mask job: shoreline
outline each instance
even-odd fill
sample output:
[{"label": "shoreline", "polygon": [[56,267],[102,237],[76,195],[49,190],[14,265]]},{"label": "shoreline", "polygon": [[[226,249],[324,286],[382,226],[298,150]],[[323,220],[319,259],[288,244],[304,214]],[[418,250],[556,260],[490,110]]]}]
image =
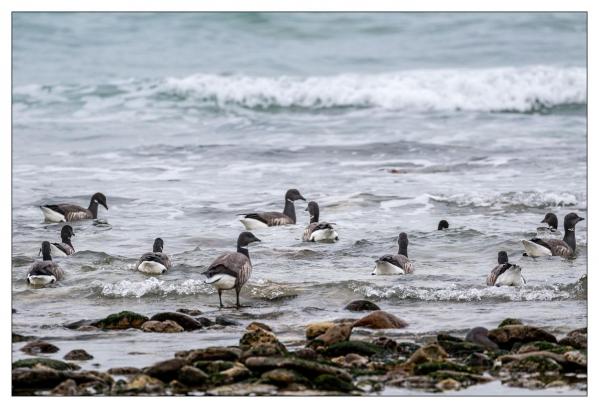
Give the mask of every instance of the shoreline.
[{"label": "shoreline", "polygon": [[[347,306],[348,310],[366,312],[361,318],[312,323],[305,326],[305,337],[282,343],[268,325],[255,321],[246,326],[237,345],[182,349],[166,360],[158,361],[144,368],[121,366],[102,371],[82,369],[77,362],[93,361],[93,350],[73,350],[60,359],[57,347],[47,341],[13,334],[13,343],[23,344],[20,350],[31,357],[12,361],[13,395],[415,395],[435,394],[462,395],[490,395],[507,386],[512,395],[587,395],[587,341],[586,328],[575,329],[559,339],[545,330],[508,318],[496,328],[472,328],[463,339],[443,331],[417,337],[412,341],[403,341],[379,335],[388,329],[402,329],[408,324],[398,317],[380,310],[369,301],[354,301]],[[198,330],[217,324],[223,326],[236,323],[219,317],[212,322],[193,309],[159,313],[150,317],[127,311],[112,314],[103,319],[79,321],[65,326],[69,329],[91,334],[98,331],[131,330],[158,333],[179,333]]]}]

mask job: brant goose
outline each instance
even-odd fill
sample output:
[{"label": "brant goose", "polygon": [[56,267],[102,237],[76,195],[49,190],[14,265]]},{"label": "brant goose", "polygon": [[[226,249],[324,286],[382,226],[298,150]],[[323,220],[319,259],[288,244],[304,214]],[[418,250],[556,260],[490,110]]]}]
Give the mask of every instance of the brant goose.
[{"label": "brant goose", "polygon": [[498,265],[494,267],[488,276],[486,282],[488,286],[520,286],[526,283],[526,282],[521,273],[521,267],[517,265],[508,263],[508,254],[504,251],[500,251],[498,254]]},{"label": "brant goose", "polygon": [[521,240],[528,256],[536,257],[545,256],[553,256],[570,257],[574,255],[576,247],[575,230],[575,225],[580,221],[585,220],[574,213],[568,213],[564,219],[564,227],[565,233],[562,240],[556,239],[546,239],[534,238],[530,240]]},{"label": "brant goose", "polygon": [[561,236],[561,235],[558,229],[558,220],[555,214],[551,213],[547,213],[541,223],[546,223],[549,225],[546,227],[537,227],[537,238],[557,238]]},{"label": "brant goose", "polygon": [[239,236],[237,242],[237,252],[230,252],[222,255],[215,259],[206,271],[201,273],[207,277],[205,282],[214,286],[218,291],[220,307],[223,307],[222,298],[222,291],[225,290],[235,289],[237,301],[235,306],[240,307],[239,298],[239,294],[242,287],[249,279],[252,271],[252,266],[247,248],[250,243],[261,241],[250,232],[242,232]]},{"label": "brant goose", "polygon": [[298,200],[302,200],[306,201],[297,189],[289,189],[285,195],[285,204],[283,213],[277,212],[246,213],[240,214],[237,214],[246,216],[239,221],[244,225],[247,230],[259,228],[292,224],[296,224],[296,216],[295,212],[294,201]]},{"label": "brant goose", "polygon": [[75,236],[73,229],[70,225],[64,225],[61,230],[61,243],[52,243],[51,249],[54,256],[68,256],[74,254],[75,250],[71,242],[71,236]]},{"label": "brant goose", "polygon": [[319,222],[319,207],[317,203],[313,201],[310,201],[306,209],[310,214],[310,224],[305,229],[303,235],[303,241],[318,242],[334,242],[338,240],[338,234],[334,229],[332,223],[324,222]]},{"label": "brant goose", "polygon": [[371,275],[407,274],[413,273],[415,269],[414,265],[409,261],[407,252],[408,242],[408,238],[405,232],[400,233],[398,238],[399,250],[397,255],[384,255],[375,261],[376,265]]},{"label": "brant goose", "polygon": [[449,227],[449,225],[447,221],[445,220],[441,220],[438,225],[438,230],[442,230],[450,228]]},{"label": "brant goose", "polygon": [[51,284],[63,278],[64,272],[57,263],[52,261],[51,252],[51,246],[48,241],[44,241],[40,251],[43,257],[43,261],[37,261],[29,268],[27,275],[27,282],[32,285],[41,286]]},{"label": "brant goose", "polygon": [[69,204],[44,205],[40,207],[47,222],[59,222],[76,221],[86,219],[96,219],[98,212],[98,203],[108,209],[105,196],[101,193],[96,193],[91,197],[89,207],[86,209],[77,205]]},{"label": "brant goose", "polygon": [[154,242],[152,252],[144,253],[139,259],[135,267],[138,271],[149,274],[161,274],[166,272],[172,265],[170,257],[166,254],[162,252],[164,243],[161,238],[156,238]]}]

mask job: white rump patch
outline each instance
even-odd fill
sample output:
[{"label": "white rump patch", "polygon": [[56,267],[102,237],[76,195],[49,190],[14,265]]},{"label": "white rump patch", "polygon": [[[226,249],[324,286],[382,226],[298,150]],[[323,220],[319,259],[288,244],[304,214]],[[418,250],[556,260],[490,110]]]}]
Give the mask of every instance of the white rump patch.
[{"label": "white rump patch", "polygon": [[64,215],[52,210],[49,208],[42,206],[40,207],[43,213],[46,222],[53,222],[57,223],[62,222],[66,222]]},{"label": "white rump patch", "polygon": [[319,242],[334,242],[337,240],[338,236],[337,232],[335,230],[331,229],[325,229],[321,230],[317,230],[313,232],[310,236],[310,241]]},{"label": "white rump patch", "polygon": [[385,261],[375,261],[376,265],[371,275],[390,275],[405,274],[405,271],[399,267]]},{"label": "white rump patch", "polygon": [[55,276],[51,275],[28,275],[27,279],[30,284],[36,286],[44,286],[56,282],[56,280]]},{"label": "white rump patch", "polygon": [[543,246],[527,240],[522,240],[522,243],[528,256],[535,257],[552,256],[551,250]]},{"label": "white rump patch", "polygon": [[263,228],[267,228],[268,226],[267,224],[258,220],[251,218],[244,218],[239,220],[245,226],[246,230],[250,230]]},{"label": "white rump patch", "polygon": [[213,285],[216,288],[222,290],[227,290],[235,288],[236,278],[230,275],[224,274],[217,274],[206,280],[205,283]]},{"label": "white rump patch", "polygon": [[160,274],[164,273],[168,270],[165,266],[158,262],[152,261],[142,261],[144,262],[140,263],[137,269],[141,272],[149,274]]}]

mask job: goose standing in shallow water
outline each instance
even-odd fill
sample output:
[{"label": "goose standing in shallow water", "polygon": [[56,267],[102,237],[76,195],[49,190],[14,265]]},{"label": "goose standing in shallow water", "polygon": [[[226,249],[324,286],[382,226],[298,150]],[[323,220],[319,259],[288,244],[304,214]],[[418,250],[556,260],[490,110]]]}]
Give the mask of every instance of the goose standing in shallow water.
[{"label": "goose standing in shallow water", "polygon": [[401,232],[398,239],[399,249],[398,254],[394,255],[384,255],[375,261],[376,265],[371,275],[409,274],[415,271],[414,265],[408,259],[407,249],[409,241],[406,233]]},{"label": "goose standing in shallow water", "polygon": [[153,252],[146,253],[141,256],[136,265],[136,269],[141,272],[151,274],[161,274],[166,272],[172,266],[170,257],[166,254],[162,252],[164,243],[161,238],[156,238],[153,245]]},{"label": "goose standing in shallow water", "polygon": [[331,223],[325,222],[319,222],[319,207],[317,203],[313,201],[310,201],[306,209],[310,214],[310,223],[304,231],[303,237],[303,241],[316,242],[334,242],[338,240],[338,234],[334,229]]},{"label": "goose standing in shallow water", "polygon": [[87,209],[73,204],[64,204],[46,205],[40,206],[41,209],[47,222],[68,222],[86,219],[96,219],[98,214],[98,205],[101,205],[108,210],[108,208],[104,194],[100,193],[96,193],[91,197],[89,206]]},{"label": "goose standing in shallow water", "polygon": [[56,262],[52,261],[51,252],[51,244],[47,241],[42,242],[41,252],[43,257],[43,261],[37,261],[29,268],[27,275],[27,282],[32,285],[38,286],[42,286],[54,283],[63,278],[64,272]]},{"label": "goose standing in shallow water", "polygon": [[225,290],[235,289],[236,293],[236,306],[240,308],[239,295],[240,291],[244,284],[249,280],[252,270],[252,266],[247,248],[250,243],[261,241],[250,232],[244,232],[239,235],[237,242],[237,252],[231,252],[223,254],[214,260],[206,272],[201,273],[207,277],[205,282],[214,286],[218,291],[220,307],[223,307],[222,298],[222,291]]},{"label": "goose standing in shallow water", "polygon": [[52,243],[51,249],[53,256],[68,256],[74,254],[75,250],[71,242],[71,236],[75,236],[73,229],[70,225],[64,225],[61,230],[61,243]]},{"label": "goose standing in shallow water", "polygon": [[521,267],[517,265],[509,263],[507,253],[501,250],[498,254],[498,264],[490,273],[487,278],[487,286],[520,286],[525,284],[526,282],[521,273]]},{"label": "goose standing in shallow water", "polygon": [[560,256],[565,258],[572,257],[575,253],[576,246],[575,231],[575,225],[580,221],[585,220],[574,213],[570,213],[564,217],[564,227],[565,233],[562,240],[556,239],[546,239],[534,238],[530,240],[521,240],[528,256],[536,257],[547,256]]},{"label": "goose standing in shallow water", "polygon": [[296,217],[294,201],[299,200],[306,201],[297,189],[289,189],[285,195],[285,204],[283,212],[263,212],[257,213],[237,214],[246,216],[239,221],[244,225],[247,230],[291,224],[296,224]]}]

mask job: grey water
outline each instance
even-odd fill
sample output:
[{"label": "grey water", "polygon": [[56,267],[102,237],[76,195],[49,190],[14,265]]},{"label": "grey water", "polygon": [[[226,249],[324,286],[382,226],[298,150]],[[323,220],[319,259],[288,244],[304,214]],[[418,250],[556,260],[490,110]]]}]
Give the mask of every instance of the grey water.
[{"label": "grey water", "polygon": [[[546,211],[556,212],[562,230],[564,216],[572,211],[587,219],[586,15],[582,13],[353,13],[342,14],[130,13],[14,13],[13,17],[12,268],[13,332],[48,338],[64,352],[82,347],[95,356],[84,367],[145,366],[181,350],[219,344],[236,344],[248,321],[263,320],[293,349],[306,323],[354,316],[342,308],[352,300],[366,298],[409,322],[409,328],[383,334],[408,339],[443,330],[461,335],[474,326],[494,327],[504,318],[513,316],[561,335],[587,324],[587,223],[576,225],[577,256],[572,260],[524,258],[520,240],[533,237]],[[244,229],[237,214],[257,210],[282,211],[286,189],[297,187],[306,198],[320,203],[321,219],[335,223],[341,239],[335,244],[302,243],[301,235],[309,219],[303,202],[296,203],[297,225],[254,231],[263,242],[249,248],[255,271],[240,296],[245,308],[234,310],[234,293],[224,293],[225,310],[218,310],[218,297],[199,275],[219,253],[235,249],[236,236]],[[76,255],[59,261],[67,277],[53,288],[28,288],[24,277],[43,240],[59,241],[61,225],[44,223],[39,204],[69,202],[85,206],[96,191],[106,193],[109,210],[99,209],[104,223],[74,222]],[[156,334],[133,331],[89,333],[65,329],[63,324],[129,309],[147,315],[179,308],[198,308],[209,318],[225,314],[243,325],[174,334]],[[403,231],[409,235],[409,254],[417,270],[411,276],[371,276],[376,257],[397,251],[396,236]],[[512,262],[520,265],[528,285],[518,288],[485,287],[486,276],[495,264],[498,250],[506,250]],[[163,276],[150,277],[133,270],[138,256],[150,250],[155,237],[162,237],[174,268]],[[435,231],[440,219],[448,219],[450,230]],[[483,392],[500,392],[501,385],[493,383]],[[15,343],[12,358],[24,357]]]}]

